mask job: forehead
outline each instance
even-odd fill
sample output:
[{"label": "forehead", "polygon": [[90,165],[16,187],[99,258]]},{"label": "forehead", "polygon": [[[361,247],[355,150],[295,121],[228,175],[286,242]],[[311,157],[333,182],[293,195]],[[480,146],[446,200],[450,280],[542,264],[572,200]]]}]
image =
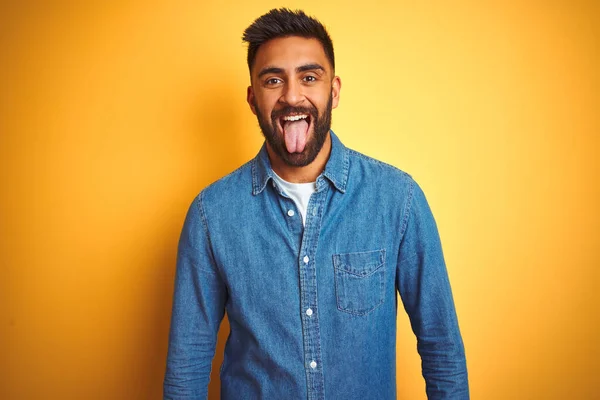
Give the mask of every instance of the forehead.
[{"label": "forehead", "polygon": [[301,65],[312,64],[316,63],[321,65],[327,70],[332,69],[327,58],[322,45],[316,38],[306,38],[294,36],[280,38],[272,39],[261,45],[257,51],[252,73],[257,75],[263,68],[270,67],[277,67],[286,70],[292,70]]}]

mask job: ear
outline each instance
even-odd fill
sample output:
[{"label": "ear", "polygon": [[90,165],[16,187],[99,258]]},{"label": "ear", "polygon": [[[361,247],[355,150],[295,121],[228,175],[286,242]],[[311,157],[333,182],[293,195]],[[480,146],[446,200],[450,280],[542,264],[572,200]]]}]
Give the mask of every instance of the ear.
[{"label": "ear", "polygon": [[340,94],[341,86],[341,80],[339,76],[335,76],[332,81],[332,108],[336,108],[338,106]]},{"label": "ear", "polygon": [[253,114],[255,115],[257,114],[256,111],[254,104],[254,95],[253,91],[252,86],[248,86],[247,91],[247,101]]}]

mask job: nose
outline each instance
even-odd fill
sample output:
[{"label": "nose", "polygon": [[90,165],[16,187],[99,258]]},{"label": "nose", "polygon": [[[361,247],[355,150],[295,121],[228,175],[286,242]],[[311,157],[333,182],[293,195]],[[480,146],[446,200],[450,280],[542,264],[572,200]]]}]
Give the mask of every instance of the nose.
[{"label": "nose", "polygon": [[299,105],[304,99],[303,89],[302,85],[298,82],[294,80],[289,80],[291,81],[286,82],[283,88],[283,92],[279,100],[281,102],[293,106]]}]

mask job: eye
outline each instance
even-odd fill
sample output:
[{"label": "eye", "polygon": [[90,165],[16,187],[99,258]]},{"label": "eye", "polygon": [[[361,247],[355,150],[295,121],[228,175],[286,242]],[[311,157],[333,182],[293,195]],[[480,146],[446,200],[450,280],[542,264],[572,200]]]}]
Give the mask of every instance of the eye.
[{"label": "eye", "polygon": [[311,75],[308,75],[303,78],[303,80],[306,82],[313,82],[317,81],[317,78],[315,76]]},{"label": "eye", "polygon": [[265,84],[271,86],[276,85],[282,82],[281,79],[277,78],[270,78],[265,81]]}]

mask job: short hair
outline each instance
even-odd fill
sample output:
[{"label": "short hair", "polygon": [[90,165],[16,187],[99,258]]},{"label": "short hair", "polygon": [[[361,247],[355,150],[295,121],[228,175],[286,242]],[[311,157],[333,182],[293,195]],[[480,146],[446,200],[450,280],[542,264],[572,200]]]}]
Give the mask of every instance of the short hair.
[{"label": "short hair", "polygon": [[316,19],[307,15],[301,10],[297,10],[293,11],[287,8],[280,8],[278,9],[272,9],[267,13],[256,19],[243,33],[242,40],[248,43],[247,63],[250,72],[255,61],[256,54],[260,46],[272,39],[294,36],[317,39],[321,44],[333,70],[335,68],[334,53],[332,40],[323,24]]}]

